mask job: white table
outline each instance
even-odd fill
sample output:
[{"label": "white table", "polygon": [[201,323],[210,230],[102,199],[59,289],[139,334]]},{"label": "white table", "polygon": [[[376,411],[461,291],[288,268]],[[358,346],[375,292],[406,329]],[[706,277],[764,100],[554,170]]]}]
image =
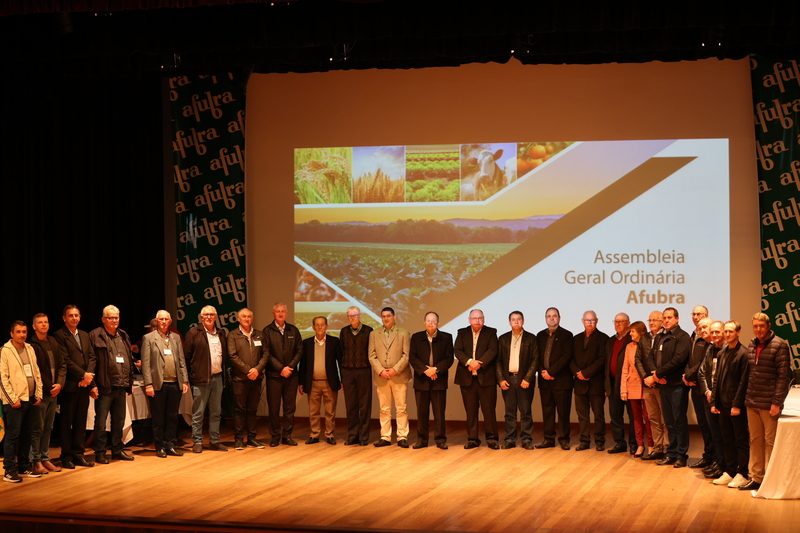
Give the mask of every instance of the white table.
[{"label": "white table", "polygon": [[753,495],[756,497],[770,499],[800,499],[800,388],[792,387],[784,404],[784,409],[778,421],[776,435],[773,450],[760,489]]}]

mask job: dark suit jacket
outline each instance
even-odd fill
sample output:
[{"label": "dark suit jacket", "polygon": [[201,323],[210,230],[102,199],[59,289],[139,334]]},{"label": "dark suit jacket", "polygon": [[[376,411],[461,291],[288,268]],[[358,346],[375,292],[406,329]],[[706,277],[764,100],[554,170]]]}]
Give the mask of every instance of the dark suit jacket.
[{"label": "dark suit jacket", "polygon": [[299,329],[295,326],[287,322],[284,323],[284,334],[281,334],[279,329],[274,320],[263,329],[263,350],[267,352],[268,359],[266,368],[268,377],[282,379],[281,372],[287,366],[296,371],[301,356],[302,346],[302,338]]},{"label": "dark suit jacket", "polygon": [[691,340],[689,335],[677,325],[672,330],[663,332],[656,338],[650,355],[656,367],[656,372],[659,378],[665,378],[668,386],[682,385],[682,377],[690,355],[691,347]]},{"label": "dark suit jacket", "polygon": [[[188,331],[184,339],[183,350],[186,364],[188,369],[189,379],[191,385],[205,384],[210,383],[212,377],[211,370],[210,348],[206,332],[203,324],[197,324]],[[223,328],[217,328],[217,333],[221,345],[223,377],[225,372],[228,357],[227,352],[227,331]]]},{"label": "dark suit jacket", "polygon": [[[539,353],[535,335],[529,332],[523,330],[520,344],[519,363],[519,373],[523,379],[535,386],[534,378],[539,365]],[[498,383],[504,380],[508,382],[509,376],[509,366],[512,338],[513,332],[509,331],[500,336],[498,340],[498,358],[496,366],[496,374]]]},{"label": "dark suit jacket", "polygon": [[[430,346],[427,337],[427,332],[423,330],[412,335],[410,340],[409,363],[414,371],[413,385],[416,390],[445,390],[448,386],[448,369],[452,366],[454,359],[453,339],[451,334],[438,330]],[[437,371],[437,380],[432,380],[424,374],[429,364],[429,358],[431,345],[433,350],[433,361]]]},{"label": "dark suit jacket", "polygon": [[264,350],[264,342],[263,333],[255,328],[251,328],[251,335],[250,340],[242,333],[240,327],[228,333],[227,340],[227,348],[229,360],[231,367],[231,375],[232,381],[243,382],[248,382],[251,380],[246,376],[251,368],[256,368],[259,374],[257,380],[262,380],[267,363],[268,352]]},{"label": "dark suit jacket", "polygon": [[[333,391],[338,391],[341,387],[341,383],[339,371],[339,366],[342,360],[342,351],[341,344],[338,338],[326,334],[325,347],[325,368],[327,381]],[[302,340],[302,353],[298,367],[298,371],[299,385],[303,386],[304,392],[309,393],[311,390],[314,372],[314,359],[315,344],[314,337]]]},{"label": "dark suit jacket", "polygon": [[627,346],[631,341],[630,333],[626,333],[622,341],[621,348],[618,354],[615,374],[616,378],[613,388],[611,382],[610,366],[613,348],[616,340],[616,334],[608,337],[605,350],[605,363],[604,368],[605,392],[607,396],[615,395],[618,399],[621,393],[620,388],[622,373],[622,369],[625,358],[625,350]]},{"label": "dark suit jacket", "polygon": [[[540,355],[539,376],[539,382],[540,388],[543,384],[555,390],[571,390],[573,385],[573,378],[569,367],[573,354],[573,336],[571,332],[560,326],[554,331],[554,337],[550,355],[549,364],[549,368],[544,365],[544,356],[549,334],[548,329],[546,328],[537,333],[537,342]],[[550,381],[544,380],[541,375],[541,370],[547,370],[550,375],[556,379]]]},{"label": "dark suit jacket", "polygon": [[[480,332],[475,352],[475,358],[482,363],[477,373],[477,379],[480,386],[496,386],[496,375],[494,366],[498,351],[496,329],[484,325]],[[468,360],[473,358],[472,354],[473,340],[472,330],[470,326],[458,330],[453,352],[458,362],[454,383],[459,385],[470,386],[474,377],[466,366]]]},{"label": "dark suit jacket", "polygon": [[609,336],[596,329],[589,337],[588,342],[584,348],[586,336],[585,331],[574,336],[573,343],[573,358],[569,365],[573,376],[580,372],[590,381],[584,381],[575,377],[574,382],[574,387],[576,394],[603,394],[605,390],[605,377],[603,373],[605,366],[606,346]]},{"label": "dark suit jacket", "polygon": [[[94,350],[90,339],[88,333],[82,330],[78,330],[78,335],[80,339],[80,348],[77,344],[73,336],[65,326],[54,333],[53,337],[59,342],[66,352],[67,375],[63,390],[66,392],[75,392],[79,389],[78,384],[82,379],[86,372],[95,373],[96,369],[96,359]],[[94,382],[88,386],[91,388],[94,386]]]}]

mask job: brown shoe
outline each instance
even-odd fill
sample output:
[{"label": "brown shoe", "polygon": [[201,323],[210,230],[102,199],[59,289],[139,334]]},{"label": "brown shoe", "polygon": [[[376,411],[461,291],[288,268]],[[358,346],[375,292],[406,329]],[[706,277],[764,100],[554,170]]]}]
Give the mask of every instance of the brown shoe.
[{"label": "brown shoe", "polygon": [[53,472],[59,472],[61,471],[61,467],[55,465],[51,462],[48,460],[46,460],[41,463],[48,471]]},{"label": "brown shoe", "polygon": [[33,472],[39,474],[43,475],[49,473],[49,470],[43,466],[42,462],[36,461],[33,466]]}]

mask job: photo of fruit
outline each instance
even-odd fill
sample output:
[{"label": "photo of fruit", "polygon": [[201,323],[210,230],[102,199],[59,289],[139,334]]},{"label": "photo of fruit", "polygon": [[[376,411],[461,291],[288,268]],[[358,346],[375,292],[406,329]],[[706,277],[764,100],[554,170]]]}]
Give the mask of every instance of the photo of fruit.
[{"label": "photo of fruit", "polygon": [[426,145],[424,146],[407,146],[406,151],[406,184],[405,201],[410,202],[426,202],[459,201],[459,182],[460,170],[458,145]]},{"label": "photo of fruit", "polygon": [[294,150],[294,178],[295,204],[331,204],[352,203],[351,163],[352,159],[350,147],[341,147],[339,148],[299,148]]},{"label": "photo of fruit", "polygon": [[379,146],[377,147],[353,147],[353,203],[373,203],[404,202],[405,164],[405,146]]},{"label": "photo of fruit", "polygon": [[517,176],[520,178],[532,170],[536,168],[571,144],[571,142],[523,142],[517,144]]}]

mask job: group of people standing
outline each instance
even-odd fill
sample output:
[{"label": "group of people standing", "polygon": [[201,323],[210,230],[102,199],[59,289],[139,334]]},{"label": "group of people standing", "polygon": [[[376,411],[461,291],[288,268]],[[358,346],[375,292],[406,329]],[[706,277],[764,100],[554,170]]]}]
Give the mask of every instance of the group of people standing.
[{"label": "group of people standing", "polygon": [[[297,394],[308,396],[310,429],[306,444],[336,444],[335,419],[338,391],[343,388],[347,415],[346,445],[369,445],[373,386],[379,403],[380,437],[373,444],[378,448],[392,445],[392,409],[396,418],[396,445],[409,448],[408,385],[413,384],[418,419],[415,449],[428,447],[431,411],[435,446],[447,450],[445,412],[450,368],[456,364],[454,383],[460,387],[466,418],[468,450],[480,446],[479,413],[483,415],[485,441],[489,449],[571,447],[570,414],[573,396],[579,421],[579,442],[575,450],[606,449],[606,397],[614,442],[607,453],[623,453],[677,468],[687,466],[689,442],[687,411],[690,395],[704,442],[704,455],[689,466],[702,469],[714,483],[744,489],[758,489],[770,457],[779,415],[788,391],[790,371],[789,345],[771,331],[769,316],[759,312],[751,318],[755,338],[746,348],[739,340],[741,324],[711,320],[704,305],[693,308],[694,332],[681,330],[677,308],[650,312],[647,325],[620,312],[613,318],[614,334],[609,336],[599,330],[597,313],[587,310],[582,317],[583,331],[575,335],[561,326],[557,307],[545,310],[546,327],[536,334],[524,330],[524,313],[513,310],[508,317],[510,330],[498,337],[496,329],[485,325],[481,309],[469,311],[469,324],[452,335],[439,329],[439,314],[429,311],[424,317],[424,329],[411,335],[397,324],[393,308],[382,308],[377,330],[361,322],[359,307],[347,308],[347,325],[335,336],[329,335],[326,316],[312,318],[313,337],[303,340],[297,327],[287,322],[287,306],[279,302],[272,307],[273,319],[262,331],[253,328],[253,312],[245,307],[238,312],[238,327],[230,332],[218,327],[216,309],[207,305],[183,339],[172,329],[168,311],[157,311],[153,330],[141,340],[141,363],[135,362],[129,336],[119,326],[119,309],[109,305],[103,310],[102,325],[88,333],[78,329],[81,314],[75,305],[64,308],[64,326],[50,337],[47,316],[36,314],[29,343],[24,322],[12,323],[11,338],[0,351],[1,392],[8,427],[5,442],[4,481],[15,482],[65,468],[108,463],[105,426],[110,415],[111,459],[134,460],[122,447],[122,425],[135,367],[140,367],[149,403],[157,458],[184,455],[177,445],[177,411],[182,394],[192,394],[192,453],[203,453],[203,421],[208,410],[209,449],[228,451],[219,438],[223,387],[231,386],[234,400],[234,448],[267,446],[256,435],[256,414],[265,378],[269,418],[269,446],[294,445],[293,428]],[[95,398],[94,462],[83,456],[88,398]],[[61,414],[61,453],[60,468],[47,455],[57,401]],[[543,421],[543,441],[533,444],[532,402],[538,381]],[[501,440],[495,413],[498,387],[505,403],[505,432]],[[630,426],[626,440],[625,412]]]}]

